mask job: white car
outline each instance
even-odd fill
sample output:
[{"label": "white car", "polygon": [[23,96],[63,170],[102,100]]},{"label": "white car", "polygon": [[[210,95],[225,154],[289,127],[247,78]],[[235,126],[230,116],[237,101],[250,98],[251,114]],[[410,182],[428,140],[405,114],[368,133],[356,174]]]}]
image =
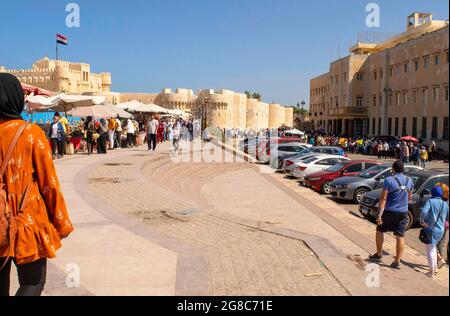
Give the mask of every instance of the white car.
[{"label": "white car", "polygon": [[314,156],[300,162],[296,163],[293,172],[293,176],[297,178],[302,182],[304,182],[304,178],[308,175],[316,172],[324,170],[336,164],[346,162],[351,160],[345,157],[333,155],[322,155],[320,156]]},{"label": "white car", "polygon": [[303,156],[297,157],[296,157],[284,160],[283,165],[283,171],[287,173],[292,173],[297,164],[303,162],[303,161],[313,157],[320,156],[328,156],[320,153],[309,153]]}]

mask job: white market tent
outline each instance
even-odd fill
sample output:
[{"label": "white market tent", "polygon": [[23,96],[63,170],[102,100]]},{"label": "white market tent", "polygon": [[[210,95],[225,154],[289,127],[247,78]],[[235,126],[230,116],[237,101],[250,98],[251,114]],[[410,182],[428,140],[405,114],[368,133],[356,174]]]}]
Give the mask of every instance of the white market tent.
[{"label": "white market tent", "polygon": [[46,97],[41,95],[35,96],[31,96],[27,98],[27,112],[44,112],[51,111],[62,112],[66,112],[76,108],[91,107],[95,105],[103,104],[107,98],[100,96],[94,96],[72,95],[61,94],[51,97]]},{"label": "white market tent", "polygon": [[70,111],[67,114],[78,118],[91,116],[95,118],[103,118],[118,117],[127,119],[132,117],[132,115],[124,110],[119,108],[114,105],[93,105],[95,106],[87,107],[77,108]]},{"label": "white market tent", "polygon": [[170,114],[174,116],[185,117],[189,116],[189,114],[181,110],[177,109],[172,109],[174,110],[168,110]]},{"label": "white market tent", "polygon": [[305,135],[305,133],[301,131],[296,129],[294,129],[284,132],[284,134],[294,135],[298,135],[303,136]]},{"label": "white market tent", "polygon": [[132,100],[132,101],[124,103],[118,104],[117,107],[124,110],[130,110],[130,111],[140,107],[144,106],[145,104],[135,100]]}]

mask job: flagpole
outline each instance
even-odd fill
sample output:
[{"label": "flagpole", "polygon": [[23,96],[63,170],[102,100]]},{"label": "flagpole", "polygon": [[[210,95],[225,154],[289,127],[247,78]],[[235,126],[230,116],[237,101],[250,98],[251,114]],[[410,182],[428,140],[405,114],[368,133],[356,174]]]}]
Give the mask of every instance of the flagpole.
[{"label": "flagpole", "polygon": [[56,59],[58,62],[59,58],[59,51],[58,40],[56,43]]}]

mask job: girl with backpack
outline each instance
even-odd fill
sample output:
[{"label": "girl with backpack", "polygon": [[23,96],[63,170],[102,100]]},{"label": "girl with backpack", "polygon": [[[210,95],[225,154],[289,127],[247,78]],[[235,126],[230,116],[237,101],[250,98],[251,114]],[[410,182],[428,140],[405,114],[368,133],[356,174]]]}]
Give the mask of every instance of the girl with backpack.
[{"label": "girl with backpack", "polygon": [[16,265],[18,273],[20,286],[16,296],[40,296],[44,288],[46,279],[47,259],[56,257],[56,252],[61,246],[61,240],[67,237],[73,231],[56,173],[49,143],[44,132],[39,126],[25,123],[20,116],[24,108],[24,93],[20,83],[17,78],[9,74],[0,74],[0,231],[0,296],[9,296],[10,286],[10,275],[12,262]]}]

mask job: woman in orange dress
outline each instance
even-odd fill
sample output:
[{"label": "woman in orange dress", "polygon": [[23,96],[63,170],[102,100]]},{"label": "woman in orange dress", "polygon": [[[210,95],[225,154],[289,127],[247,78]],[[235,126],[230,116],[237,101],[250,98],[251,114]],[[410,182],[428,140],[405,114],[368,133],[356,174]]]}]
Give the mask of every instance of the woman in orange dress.
[{"label": "woman in orange dress", "polygon": [[[7,201],[17,224],[17,233],[7,246],[0,248],[0,296],[8,296],[10,288],[10,273],[12,261],[17,266],[20,286],[16,296],[39,296],[43,291],[46,279],[47,259],[56,257],[56,252],[61,246],[61,240],[69,235],[73,231],[54,166],[50,147],[45,134],[37,125],[28,124],[21,135],[7,164],[5,173],[0,179],[0,186],[4,186],[7,196]],[[21,117],[24,106],[24,94],[17,78],[8,74],[0,74],[0,164],[2,164],[12,140],[18,129],[25,124]],[[26,192],[28,198],[24,198]]]}]

